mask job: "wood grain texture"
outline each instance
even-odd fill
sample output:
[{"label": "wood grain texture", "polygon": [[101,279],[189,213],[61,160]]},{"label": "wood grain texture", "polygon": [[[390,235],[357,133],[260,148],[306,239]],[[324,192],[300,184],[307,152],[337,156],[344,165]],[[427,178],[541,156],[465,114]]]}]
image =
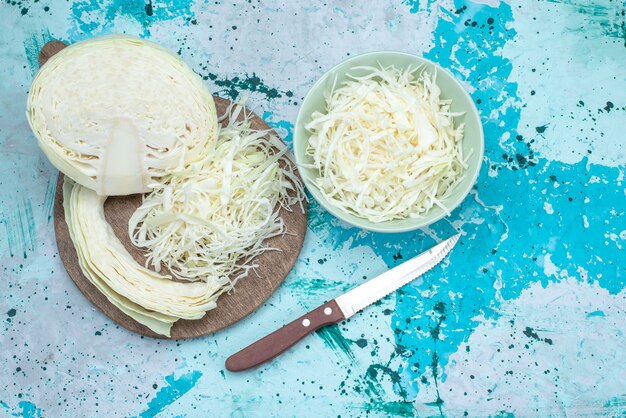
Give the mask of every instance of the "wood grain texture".
[{"label": "wood grain texture", "polygon": [[[283,236],[274,237],[266,241],[266,245],[280,251],[267,251],[255,259],[255,263],[259,265],[256,272],[239,281],[231,292],[223,295],[218,299],[216,308],[210,311],[201,319],[192,321],[188,320],[178,320],[171,329],[171,339],[182,339],[193,338],[207,335],[229,326],[247,316],[267,300],[283,281],[295,263],[303,244],[307,223],[306,204],[304,214],[299,207],[290,212],[282,208],[280,215],[284,220],[287,233]],[[59,253],[68,274],[83,294],[108,317],[128,330],[150,337],[168,338],[157,334],[126,315],[109,302],[83,274],[78,263],[77,253],[70,238],[63,207],[62,185],[64,177],[61,173],[58,180],[54,205],[54,219],[56,239]],[[128,236],[128,222],[133,212],[141,204],[141,195],[110,197],[105,203],[105,217],[112,227],[116,235],[136,261],[144,265],[146,252],[132,245]],[[40,61],[43,66],[49,57],[63,48],[64,44],[54,41],[41,48]],[[252,118],[252,128],[260,130],[269,130],[276,134],[260,117],[251,112]],[[222,115],[230,104],[230,100],[214,97],[218,115]]]},{"label": "wood grain texture", "polygon": [[45,44],[40,51],[38,57],[39,62],[40,66],[44,65],[47,61],[47,60],[58,52],[67,47],[67,44],[57,40],[53,40]]}]

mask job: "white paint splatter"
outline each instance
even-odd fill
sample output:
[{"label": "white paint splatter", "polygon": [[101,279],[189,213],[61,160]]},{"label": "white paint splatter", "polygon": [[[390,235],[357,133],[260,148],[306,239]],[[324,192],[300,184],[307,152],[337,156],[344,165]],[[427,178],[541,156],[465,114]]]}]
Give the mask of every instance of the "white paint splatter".
[{"label": "white paint splatter", "polygon": [[544,274],[548,277],[556,276],[560,269],[552,262],[551,258],[551,254],[546,254],[543,259],[543,264]]},{"label": "white paint splatter", "polygon": [[546,213],[551,215],[552,213],[553,215],[554,211],[552,204],[548,203],[549,202],[544,202],[544,203],[543,207]]},{"label": "white paint splatter", "polygon": [[[521,416],[556,415],[563,416],[588,416],[598,414],[605,416],[623,413],[626,388],[626,369],[620,366],[626,363],[626,335],[623,331],[623,325],[626,321],[626,292],[613,295],[596,283],[591,284],[570,278],[557,283],[551,282],[545,288],[538,281],[522,292],[519,298],[502,302],[497,320],[478,318],[482,322],[450,358],[446,371],[447,379],[439,384],[439,393],[444,402],[442,406],[444,414],[461,417],[466,410],[474,416],[496,415],[502,411]],[[417,399],[420,412],[433,412],[432,407],[424,405],[437,397],[434,386],[422,385]]]}]

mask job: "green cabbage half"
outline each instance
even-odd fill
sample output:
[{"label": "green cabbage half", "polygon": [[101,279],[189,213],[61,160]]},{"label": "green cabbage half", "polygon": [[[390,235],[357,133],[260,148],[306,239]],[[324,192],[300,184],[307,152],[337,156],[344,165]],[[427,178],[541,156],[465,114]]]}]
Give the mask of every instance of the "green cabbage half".
[{"label": "green cabbage half", "polygon": [[28,98],[27,109],[28,120],[44,153],[59,170],[76,182],[102,195],[121,195],[148,192],[151,180],[205,157],[216,138],[218,131],[216,109],[211,94],[202,81],[178,56],[154,43],[130,35],[107,35],[76,43],[55,54],[40,70],[33,81]]}]

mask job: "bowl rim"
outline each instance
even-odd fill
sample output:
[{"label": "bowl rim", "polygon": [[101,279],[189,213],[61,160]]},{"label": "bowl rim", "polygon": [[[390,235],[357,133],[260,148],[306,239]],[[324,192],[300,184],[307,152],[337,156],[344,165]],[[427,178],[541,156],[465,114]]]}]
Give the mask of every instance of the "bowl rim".
[{"label": "bowl rim", "polygon": [[[471,180],[466,188],[449,206],[451,212],[455,210],[466,198],[470,193],[476,182],[482,168],[484,155],[484,131],[481,116],[472,97],[457,78],[447,69],[435,62],[420,55],[394,50],[380,50],[363,53],[349,58],[338,63],[323,73],[307,92],[301,103],[294,126],[293,139],[294,154],[296,165],[299,169],[304,162],[299,156],[299,151],[308,141],[308,137],[304,140],[298,133],[299,127],[303,126],[303,109],[314,91],[320,88],[321,84],[326,81],[327,77],[339,68],[350,62],[370,56],[385,55],[395,55],[423,61],[431,65],[438,71],[444,72],[467,98],[470,104],[469,109],[474,115],[478,121],[479,135],[479,149],[473,150],[478,160],[478,167],[472,174]],[[427,227],[447,216],[446,212],[431,218],[416,218],[407,225],[394,225],[389,223],[395,221],[385,221],[378,224],[344,211],[327,202],[315,183],[303,172],[302,178],[306,188],[320,205],[327,211],[340,220],[352,226],[373,232],[390,233],[408,232]],[[356,221],[348,220],[346,216],[355,217]]]}]

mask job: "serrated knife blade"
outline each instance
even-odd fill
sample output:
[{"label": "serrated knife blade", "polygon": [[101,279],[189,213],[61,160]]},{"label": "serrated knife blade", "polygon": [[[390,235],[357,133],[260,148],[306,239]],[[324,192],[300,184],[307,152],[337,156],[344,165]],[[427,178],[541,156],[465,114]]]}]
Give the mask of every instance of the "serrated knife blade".
[{"label": "serrated knife blade", "polygon": [[420,276],[441,262],[457,243],[460,237],[459,233],[413,258],[352,289],[340,296],[324,304],[250,345],[228,358],[226,362],[226,368],[231,371],[241,371],[254,367],[271,359],[288,349],[307,335],[319,328],[340,322],[352,316],[356,313]]},{"label": "serrated knife blade", "polygon": [[457,234],[413,258],[352,289],[335,299],[346,319],[373,303],[425,273],[441,262],[457,243],[460,236],[461,235]]}]

